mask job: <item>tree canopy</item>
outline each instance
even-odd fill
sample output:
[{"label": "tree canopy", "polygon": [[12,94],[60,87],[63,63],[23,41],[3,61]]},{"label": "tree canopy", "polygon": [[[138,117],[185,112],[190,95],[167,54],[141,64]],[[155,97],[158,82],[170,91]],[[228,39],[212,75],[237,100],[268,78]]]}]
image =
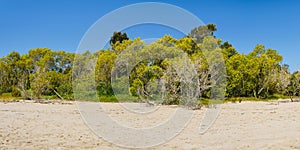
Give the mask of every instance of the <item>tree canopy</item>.
[{"label": "tree canopy", "polygon": [[[159,98],[164,99],[164,104],[178,104],[183,98],[178,93],[184,94],[189,98],[196,98],[196,102],[202,97],[207,98],[211,97],[219,89],[213,88],[217,85],[226,87],[226,91],[223,91],[227,98],[234,97],[247,97],[266,98],[271,95],[278,94],[292,96],[298,96],[300,91],[300,72],[289,73],[288,65],[282,63],[283,58],[275,49],[267,48],[261,44],[257,44],[250,53],[246,54],[240,53],[227,41],[215,37],[213,33],[217,31],[216,25],[211,24],[194,28],[186,37],[177,39],[167,34],[151,44],[147,44],[139,38],[129,39],[126,33],[118,32],[114,32],[110,40],[110,48],[92,53],[88,51],[84,53],[80,54],[71,53],[63,51],[55,51],[48,48],[37,48],[29,50],[28,54],[23,54],[13,51],[6,56],[0,57],[0,94],[5,93],[10,93],[14,96],[26,99],[38,99],[46,96],[51,97],[59,97],[67,99],[73,99],[73,90],[72,81],[78,79],[81,72],[86,72],[93,69],[95,73],[79,79],[95,80],[95,88],[99,96],[111,96],[117,93],[127,93],[131,96],[135,97],[139,100],[154,100]],[[78,85],[88,89],[93,86],[87,84]],[[184,93],[183,88],[193,87]],[[226,85],[221,85],[222,80],[226,80]],[[224,70],[215,70],[218,68],[224,68]],[[178,58],[179,54],[182,58]]]}]

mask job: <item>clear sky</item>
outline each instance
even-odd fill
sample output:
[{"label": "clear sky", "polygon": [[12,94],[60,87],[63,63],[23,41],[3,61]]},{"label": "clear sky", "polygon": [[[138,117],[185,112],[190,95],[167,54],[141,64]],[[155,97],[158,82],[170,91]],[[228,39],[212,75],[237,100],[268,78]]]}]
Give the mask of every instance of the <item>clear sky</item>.
[{"label": "clear sky", "polygon": [[[291,70],[294,70],[300,66],[300,37],[300,1],[296,0],[211,0],[201,1],[203,0],[187,1],[181,0],[177,1],[165,0],[160,1],[154,0],[155,1],[176,5],[191,12],[201,19],[205,23],[213,23],[217,25],[218,30],[216,36],[233,44],[238,51],[242,53],[247,53],[251,51],[256,44],[263,44],[267,47],[275,49],[284,57],[284,62],[290,65]],[[120,7],[140,2],[145,2],[147,1],[129,0],[114,0],[110,1],[98,0],[0,0],[0,56],[7,55],[12,49],[21,53],[26,53],[29,49],[39,47],[48,47],[54,50],[65,50],[71,52],[75,51],[82,37],[92,24],[104,15]],[[158,34],[155,36],[161,36],[161,31],[168,31],[164,29],[156,30],[144,30],[148,27],[140,27],[143,31],[140,36],[144,38],[153,36],[153,34]],[[136,33],[131,33],[129,28],[127,31],[130,38],[137,37]]]}]

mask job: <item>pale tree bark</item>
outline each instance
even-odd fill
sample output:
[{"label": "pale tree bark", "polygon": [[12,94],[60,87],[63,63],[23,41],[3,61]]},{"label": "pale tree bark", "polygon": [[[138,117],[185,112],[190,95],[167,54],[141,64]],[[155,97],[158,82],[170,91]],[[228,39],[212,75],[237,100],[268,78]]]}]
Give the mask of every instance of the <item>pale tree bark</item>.
[{"label": "pale tree bark", "polygon": [[26,81],[26,76],[24,73],[19,80],[18,85],[18,90],[21,92],[21,96],[25,99],[31,99],[29,100],[33,99],[32,93],[28,92],[26,85],[26,83],[27,79]]},{"label": "pale tree bark", "polygon": [[297,71],[292,75],[291,80],[289,86],[289,92],[290,98],[292,102],[295,100],[292,98],[298,94],[299,97],[300,89],[300,72],[298,71]]},{"label": "pale tree bark", "polygon": [[35,65],[35,69],[36,71],[33,75],[32,73],[31,80],[32,78],[31,83],[31,84],[33,92],[35,98],[40,99],[42,95],[46,89],[49,84],[50,84],[48,80],[46,78],[46,68],[44,67],[40,67],[42,66]]}]

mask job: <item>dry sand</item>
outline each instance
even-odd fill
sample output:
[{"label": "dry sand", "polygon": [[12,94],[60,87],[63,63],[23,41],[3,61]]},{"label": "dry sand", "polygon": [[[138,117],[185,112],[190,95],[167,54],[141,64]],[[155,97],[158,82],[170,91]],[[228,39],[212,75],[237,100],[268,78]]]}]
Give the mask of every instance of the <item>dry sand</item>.
[{"label": "dry sand", "polygon": [[[164,144],[150,149],[249,149],[300,149],[300,103],[254,102],[243,102],[241,103],[231,103],[223,104],[221,111],[216,121],[206,133],[202,135],[198,131],[200,122],[207,108],[203,108],[196,111],[194,116],[186,128],[176,137]],[[0,149],[123,149],[108,142],[97,136],[85,125],[75,104],[46,104],[23,102],[18,102],[14,103],[0,103]],[[160,115],[149,117],[143,121],[143,118],[131,119],[127,123],[132,126],[151,126],[159,121],[163,121],[173,110],[175,106],[164,106],[159,109]],[[130,112],[120,111],[118,104],[106,103],[106,111],[117,120],[126,124],[126,120],[122,119],[126,115],[130,116]]]}]

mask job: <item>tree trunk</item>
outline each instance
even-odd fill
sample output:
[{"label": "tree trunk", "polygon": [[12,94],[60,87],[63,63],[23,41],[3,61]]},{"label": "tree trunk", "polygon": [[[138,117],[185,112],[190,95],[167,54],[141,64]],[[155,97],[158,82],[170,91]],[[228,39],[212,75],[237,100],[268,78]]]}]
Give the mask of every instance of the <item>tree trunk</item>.
[{"label": "tree trunk", "polygon": [[255,90],[253,90],[254,97],[257,98],[257,95]]}]

